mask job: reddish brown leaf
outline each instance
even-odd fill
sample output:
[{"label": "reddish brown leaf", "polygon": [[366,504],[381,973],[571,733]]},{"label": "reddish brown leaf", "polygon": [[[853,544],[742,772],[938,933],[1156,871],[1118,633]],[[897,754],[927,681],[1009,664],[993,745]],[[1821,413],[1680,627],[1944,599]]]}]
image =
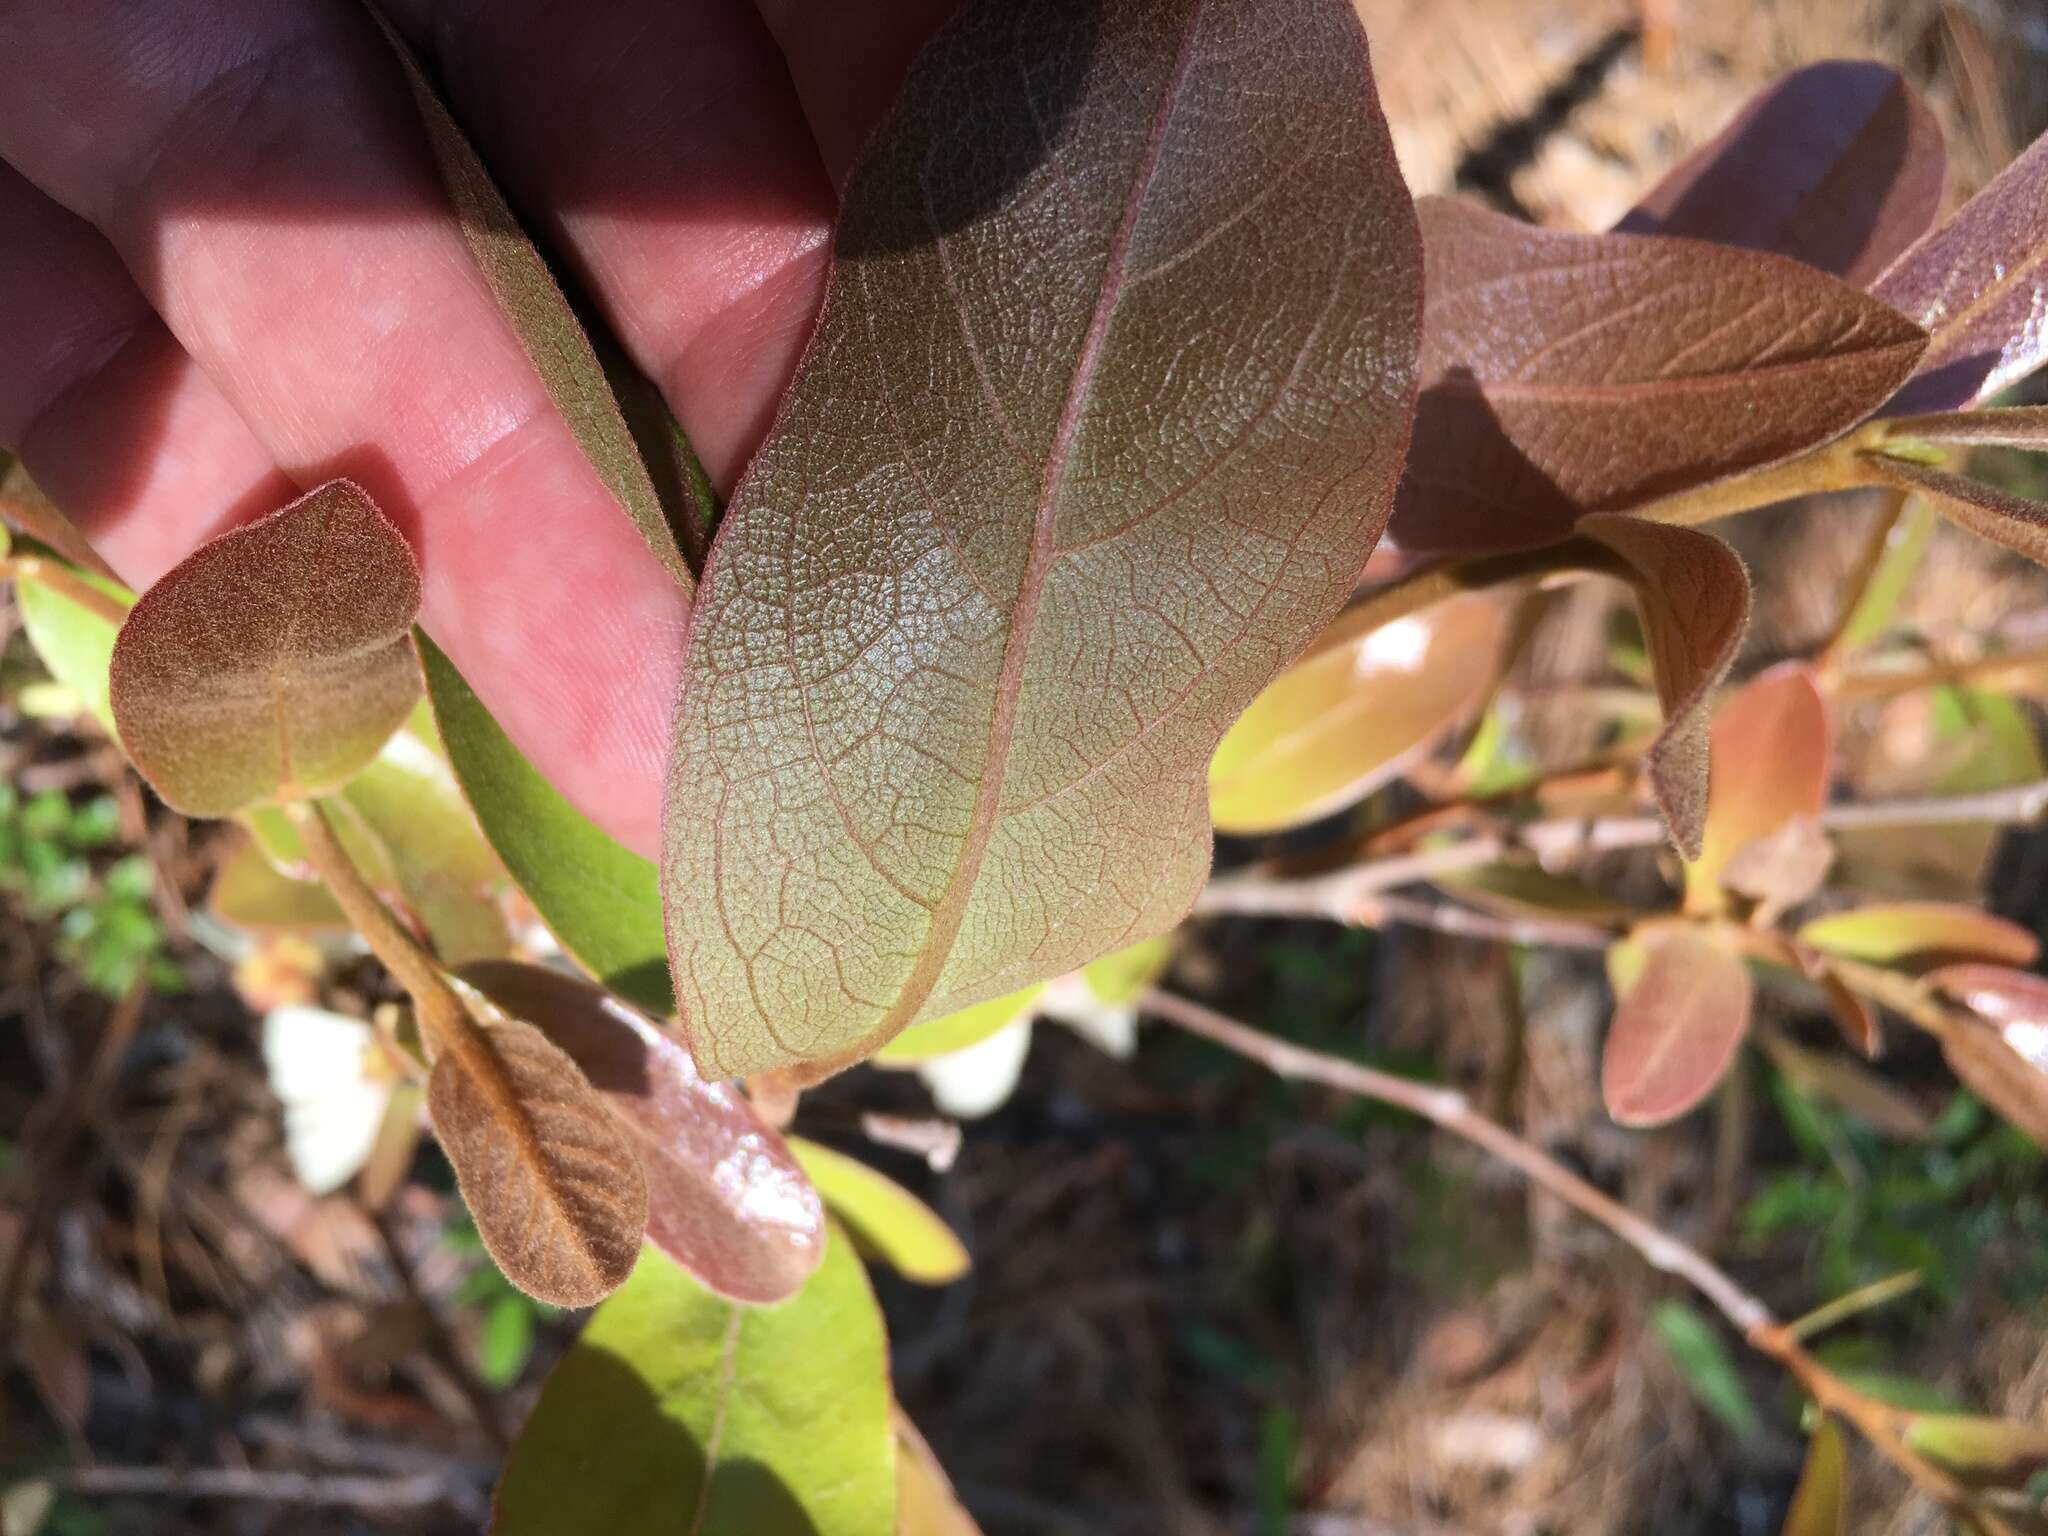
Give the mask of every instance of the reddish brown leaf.
[{"label": "reddish brown leaf", "polygon": [[368,764],[411,711],[423,688],[409,633],[420,595],[418,568],[403,537],[357,486],[334,480],[265,518],[210,540],[141,595],[119,633],[110,665],[110,698],[122,741],[134,763],[168,804],[192,816],[222,816],[261,801],[308,795],[334,787]]},{"label": "reddish brown leaf", "polygon": [[1694,241],[1632,235],[1583,235],[1538,229],[1466,203],[1433,197],[1419,203],[1428,278],[1420,402],[1392,532],[1405,551],[1526,547],[1560,538],[1584,512],[1615,511],[1782,460],[1834,437],[1874,411],[1907,376],[1925,345],[1925,335],[1903,317],[1837,279],[1782,257]]},{"label": "reddish brown leaf", "polygon": [[1750,583],[1741,559],[1722,539],[1700,530],[1618,516],[1594,515],[1581,520],[1580,532],[1620,558],[1620,572],[1632,583],[1666,721],[1648,755],[1649,779],[1679,851],[1691,857],[1699,853],[1707,816],[1709,767],[1709,708],[1713,691],[1731,665],[1746,628],[1750,604]]},{"label": "reddish brown leaf", "polygon": [[1873,453],[1867,461],[1885,478],[1900,488],[1926,495],[1941,514],[1973,534],[2018,552],[2039,563],[2048,564],[2048,504],[1937,467]]},{"label": "reddish brown leaf", "polygon": [[1944,902],[1923,901],[1874,904],[1810,920],[1799,930],[1798,941],[1821,951],[1879,963],[1926,962],[1942,958],[1987,960],[2020,967],[2031,963],[2039,951],[2038,940],[2027,929],[1969,906]]},{"label": "reddish brown leaf", "polygon": [[531,1024],[508,1018],[479,1028],[465,1049],[445,1049],[435,1063],[428,1081],[428,1112],[486,1248],[508,1280],[541,1301],[567,1307],[590,1306],[624,1283],[639,1255],[649,1213],[648,1191],[638,1156],[621,1122],[598,1097],[572,1060]]},{"label": "reddish brown leaf", "polygon": [[2036,142],[1956,214],[1906,252],[1873,284],[1872,293],[1931,332],[1933,340],[1891,408],[1900,412],[1953,409],[1980,400],[2035,370],[2048,354],[2048,146],[2048,136]]},{"label": "reddish brown leaf", "polygon": [[1943,1054],[1955,1076],[2002,1117],[2039,1146],[2048,1150],[2048,1051],[2042,1050],[2040,1034],[2022,1034],[2036,1049],[2031,1057],[2022,1054],[2012,1042],[2015,1033],[1965,1018],[1941,1033]]},{"label": "reddish brown leaf", "polygon": [[1868,60],[1829,60],[1793,71],[1753,98],[1719,135],[1685,159],[1617,226],[1618,232],[1680,236],[1785,255],[1863,287],[1930,228],[1940,209],[1948,165],[1940,125],[1921,96],[1892,69]]},{"label": "reddish brown leaf", "polygon": [[1815,815],[1797,815],[1775,830],[1733,851],[1721,870],[1721,886],[1752,901],[1766,920],[1813,897],[1825,884],[1833,862],[1834,850]]},{"label": "reddish brown leaf", "polygon": [[971,0],[926,48],[847,183],[828,294],[781,414],[722,520],[695,607],[668,776],[662,885],[681,1021],[708,1076],[795,1066],[815,1078],[864,1058],[904,1028],[1070,970],[1177,923],[1208,869],[1207,765],[1226,728],[1337,613],[1384,522],[1411,413],[1421,282],[1417,236],[1350,1]]},{"label": "reddish brown leaf", "polygon": [[818,1263],[824,1248],[824,1218],[818,1195],[783,1140],[761,1122],[743,1095],[729,1085],[704,1082],[682,1043],[607,992],[566,974],[506,960],[466,966],[460,975],[499,1008],[538,1027],[570,1056],[634,1136],[648,1188],[647,1238],[711,1289],[735,1301],[768,1305],[794,1294]]},{"label": "reddish brown leaf", "polygon": [[1753,987],[1743,960],[1696,930],[1686,927],[1648,937],[1644,966],[1619,1001],[1606,1043],[1602,1071],[1602,1092],[1610,1115],[1623,1125],[1646,1126],[1668,1122],[1694,1107],[1713,1090],[1735,1059],[1750,1023]]},{"label": "reddish brown leaf", "polygon": [[1883,1039],[1876,1014],[1869,1004],[1831,970],[1822,969],[1819,979],[1830,1016],[1845,1040],[1867,1058],[1874,1059],[1882,1053]]},{"label": "reddish brown leaf", "polygon": [[1787,662],[1751,679],[1715,712],[1711,730],[1711,778],[1700,852],[1686,869],[1686,904],[1693,912],[1714,912],[1726,905],[1721,884],[1731,861],[1795,822],[1817,818],[1827,799],[1832,740],[1826,705],[1813,670],[1803,662]]},{"label": "reddish brown leaf", "polygon": [[1919,438],[1931,442],[2011,447],[2023,450],[2048,451],[2048,406],[2018,406],[1946,412],[1897,418],[1888,424],[1893,435],[1905,439]]},{"label": "reddish brown leaf", "polygon": [[2025,1044],[2024,1054],[2048,1070],[2048,979],[2025,971],[1995,964],[1965,963],[1938,969],[1927,977],[1928,984],[2002,1030],[2018,1029]]}]

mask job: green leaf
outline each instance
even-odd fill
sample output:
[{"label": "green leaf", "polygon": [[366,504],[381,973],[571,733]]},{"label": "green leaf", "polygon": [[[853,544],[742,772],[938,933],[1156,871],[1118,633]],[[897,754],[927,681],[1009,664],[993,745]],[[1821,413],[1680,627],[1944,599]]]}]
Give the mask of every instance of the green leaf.
[{"label": "green leaf", "polygon": [[779,418],[725,513],[694,614],[668,779],[662,882],[682,1021],[706,1070],[731,1075],[789,1066],[813,1081],[869,1055],[906,1027],[1065,972],[1177,923],[1208,871],[1206,766],[1234,717],[1336,615],[1382,527],[1407,430],[1420,318],[1417,237],[1350,0],[1201,5],[1198,0],[970,0],[926,48],[847,183],[827,299]]},{"label": "green leaf", "polygon": [[492,1386],[504,1388],[518,1381],[532,1355],[537,1321],[535,1304],[523,1294],[503,1294],[493,1302],[486,1313],[479,1343],[479,1370],[484,1380]]},{"label": "green leaf", "polygon": [[2019,1487],[2048,1464],[2048,1427],[1989,1416],[1958,1414],[1923,1414],[1914,1420],[1904,1435],[1907,1445],[1973,1487]]},{"label": "green leaf", "polygon": [[1705,1409],[1745,1441],[1755,1436],[1761,1427],[1759,1416],[1715,1325],[1694,1308],[1679,1300],[1660,1302],[1651,1315],[1652,1328],[1692,1393]]},{"label": "green leaf", "polygon": [[2030,965],[2040,949],[2032,933],[2013,923],[1965,905],[1930,901],[1878,903],[1811,920],[1799,929],[1798,942],[1826,952],[1884,964],[1936,957],[1958,960],[1981,960],[2016,966]]},{"label": "green leaf", "polygon": [[1823,1417],[1813,1431],[1802,1473],[1781,1536],[1844,1536],[1847,1530],[1846,1447],[1841,1431],[1832,1419]]},{"label": "green leaf", "polygon": [[[116,730],[109,695],[109,668],[118,630],[104,615],[92,611],[33,575],[23,574],[16,583],[17,602],[26,634],[52,676],[69,688],[112,736]],[[85,572],[74,575],[125,608],[133,605],[134,596],[114,581]]]},{"label": "green leaf", "polygon": [[911,1066],[969,1048],[994,1035],[1028,1013],[1045,989],[1043,983],[1036,983],[1013,993],[979,1003],[953,1014],[913,1025],[874,1054],[876,1064],[894,1067]]},{"label": "green leaf", "polygon": [[417,703],[421,683],[409,633],[420,595],[418,567],[404,538],[357,486],[337,479],[257,521],[213,538],[159,580],[132,608],[114,647],[109,674],[112,709],[129,758],[169,805],[191,816],[225,816],[255,803],[307,797],[338,787],[373,759]]},{"label": "green leaf", "polygon": [[647,1249],[627,1284],[598,1308],[584,1332],[550,1377],[509,1458],[498,1490],[492,1536],[887,1536],[895,1530],[895,1469],[885,1342],[878,1310],[850,1241],[835,1234],[819,1268],[794,1299],[770,1308],[745,1308],[714,1296],[658,1251]]},{"label": "green leaf", "polygon": [[418,646],[435,717],[446,750],[476,818],[505,867],[565,949],[601,981],[635,1006],[662,1016],[673,1012],[655,867],[610,838],[572,806],[520,753],[442,652],[422,632]]},{"label": "green leaf", "polygon": [[866,1164],[824,1146],[799,1138],[790,1138],[789,1145],[832,1213],[847,1227],[864,1251],[875,1255],[912,1281],[928,1285],[945,1285],[965,1274],[972,1263],[967,1250],[944,1220],[902,1186]]},{"label": "green leaf", "polygon": [[1114,1006],[1132,1005],[1163,976],[1171,958],[1172,940],[1162,937],[1126,947],[1092,962],[1081,971],[1081,977],[1098,1002]]}]

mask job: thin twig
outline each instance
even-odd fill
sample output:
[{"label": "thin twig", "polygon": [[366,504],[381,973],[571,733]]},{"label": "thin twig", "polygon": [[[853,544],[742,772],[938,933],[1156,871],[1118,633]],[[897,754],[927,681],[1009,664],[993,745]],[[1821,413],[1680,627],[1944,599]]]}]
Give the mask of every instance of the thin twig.
[{"label": "thin twig", "polygon": [[1375,895],[1362,898],[1352,909],[1349,920],[1357,926],[1381,927],[1391,924],[1419,927],[1445,934],[1507,944],[1542,944],[1556,947],[1603,950],[1617,937],[1613,930],[1590,923],[1536,916],[1512,917],[1500,916],[1453,903],[1419,901],[1395,895]]},{"label": "thin twig", "polygon": [[342,1474],[324,1475],[236,1468],[190,1469],[100,1466],[59,1470],[48,1477],[52,1483],[71,1492],[98,1497],[146,1497],[242,1499],[270,1503],[353,1508],[368,1511],[412,1510],[451,1501],[451,1492],[442,1478],[426,1473],[397,1477],[374,1477]]}]

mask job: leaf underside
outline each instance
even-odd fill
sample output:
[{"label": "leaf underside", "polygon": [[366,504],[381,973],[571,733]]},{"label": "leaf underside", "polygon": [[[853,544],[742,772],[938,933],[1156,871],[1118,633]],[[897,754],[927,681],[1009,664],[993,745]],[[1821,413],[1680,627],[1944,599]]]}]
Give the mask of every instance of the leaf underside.
[{"label": "leaf underside", "polygon": [[1752,982],[1741,958],[1697,931],[1682,930],[1650,940],[1643,969],[1618,1004],[1603,1054],[1602,1091],[1609,1112],[1621,1125],[1659,1125],[1692,1109],[1714,1088],[1731,1064],[1748,1030],[1752,1003]]},{"label": "leaf underside", "polygon": [[264,800],[302,796],[335,786],[369,763],[411,711],[422,686],[409,632],[420,594],[418,569],[403,537],[359,487],[338,479],[255,522],[210,540],[141,595],[121,630],[112,655],[109,684],[113,713],[129,757],[167,803],[190,816],[222,816]]},{"label": "leaf underside", "polygon": [[667,790],[663,890],[679,1007],[701,1066],[712,1077],[789,1066],[815,1078],[862,1058],[906,1026],[1067,970],[1171,926],[1189,905],[1208,867],[1205,764],[1228,723],[1334,614],[1384,522],[1410,408],[1419,311],[1417,239],[1353,12],[1345,1],[977,0],[932,42],[848,185],[826,304],[781,416],[721,522],[694,616]]}]

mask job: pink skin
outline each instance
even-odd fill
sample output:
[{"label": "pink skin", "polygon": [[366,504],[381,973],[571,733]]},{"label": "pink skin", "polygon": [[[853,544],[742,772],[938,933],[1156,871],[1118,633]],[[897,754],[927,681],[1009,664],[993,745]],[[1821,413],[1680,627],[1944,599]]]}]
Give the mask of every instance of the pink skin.
[{"label": "pink skin", "polygon": [[[114,0],[0,1],[0,338],[0,434],[127,581],[144,587],[205,538],[339,472],[360,480],[409,533],[424,570],[423,621],[535,764],[602,826],[645,854],[657,851],[661,769],[680,656],[684,600],[583,459],[486,290],[448,210],[392,60],[346,0],[183,0],[137,9]],[[617,0],[581,7],[541,0],[387,0],[387,11],[429,61],[515,204],[577,273],[643,371],[657,382],[721,488],[728,490],[758,443],[807,333],[823,286],[835,184],[949,0]]]}]

